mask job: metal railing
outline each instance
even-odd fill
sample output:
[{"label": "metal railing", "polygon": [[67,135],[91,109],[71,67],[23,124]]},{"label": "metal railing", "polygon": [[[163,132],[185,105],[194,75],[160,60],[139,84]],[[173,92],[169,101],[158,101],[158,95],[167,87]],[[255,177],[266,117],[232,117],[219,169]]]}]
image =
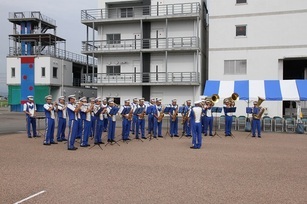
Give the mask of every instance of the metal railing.
[{"label": "metal railing", "polygon": [[9,12],[9,19],[17,19],[32,18],[36,18],[40,20],[44,21],[50,24],[55,26],[56,24],[56,20],[53,19],[42,14],[38,11],[25,11],[23,12]]},{"label": "metal railing", "polygon": [[198,72],[154,72],[144,73],[139,72],[135,73],[121,73],[115,74],[99,73],[95,73],[94,75],[94,79],[92,74],[83,74],[81,77],[81,83],[92,83],[96,85],[103,84],[121,84],[144,83],[164,83],[162,84],[168,83],[172,84],[177,83],[200,83],[200,77]]},{"label": "metal railing", "polygon": [[[22,54],[25,55],[46,55],[70,61],[82,64],[87,64],[87,57],[84,55],[77,54],[72,52],[66,51],[58,48],[54,49],[54,47],[48,47],[43,50],[44,51],[40,51],[34,47],[34,49],[30,52],[32,53],[27,53],[27,50],[24,51],[26,52]],[[18,56],[22,55],[21,50],[21,49],[13,47],[9,47],[9,56]],[[96,57],[94,60],[92,57],[89,57],[88,60],[88,64],[91,65],[97,65],[97,61]]]},{"label": "metal railing", "polygon": [[127,39],[112,41],[108,40],[84,41],[82,43],[82,51],[105,51],[126,50],[130,50],[153,49],[170,49],[193,48],[198,48],[200,47],[199,43],[199,39],[196,37],[174,37],[170,38],[162,38],[140,39]]},{"label": "metal railing", "polygon": [[128,6],[124,7],[104,9],[97,9],[81,10],[81,21],[85,21],[104,20],[110,19],[131,18],[135,18],[147,16],[155,17],[162,16],[186,15],[196,14],[200,14],[200,6],[199,2],[195,2],[191,3],[172,4],[156,5],[140,6],[130,7]]}]

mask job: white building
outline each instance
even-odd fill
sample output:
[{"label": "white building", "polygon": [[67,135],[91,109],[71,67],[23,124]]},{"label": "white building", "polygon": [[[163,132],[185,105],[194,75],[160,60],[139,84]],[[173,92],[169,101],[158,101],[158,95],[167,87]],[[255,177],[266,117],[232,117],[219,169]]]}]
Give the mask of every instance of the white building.
[{"label": "white building", "polygon": [[[307,17],[307,1],[303,0],[259,0],[255,1],[249,0],[209,0],[209,25],[210,29],[209,36],[209,80],[266,80],[307,79],[307,27],[305,26]],[[296,109],[291,110],[295,103],[290,103],[289,101],[279,102],[263,101],[262,106],[267,107],[267,112],[270,117],[276,115],[281,116],[296,113]],[[246,101],[239,101],[237,104],[237,115],[245,115],[245,107],[248,105]],[[223,105],[220,102],[218,106]],[[305,103],[302,108],[306,107]]]},{"label": "white building", "polygon": [[67,96],[75,93],[77,97],[88,96],[86,97],[96,96],[96,90],[88,88],[81,87],[81,75],[87,70],[91,70],[94,62],[91,58],[66,51],[66,40],[56,35],[56,21],[36,11],[31,12],[13,12],[9,13],[9,20],[13,26],[13,30],[11,35],[9,35],[10,40],[9,53],[7,57],[7,83],[9,92],[8,97],[11,111],[22,111],[22,104],[27,100],[27,95],[33,95],[37,106],[38,110],[42,110],[45,101],[44,96],[51,94],[55,101],[60,95]]},{"label": "white building", "polygon": [[113,97],[117,103],[122,104],[125,98],[143,97],[147,100],[153,97],[163,98],[163,103],[170,103],[173,98],[177,99],[180,104],[184,103],[187,99],[198,100],[203,90],[204,83],[207,78],[207,43],[207,25],[206,21],[207,11],[205,0],[110,0],[104,1],[98,0],[99,9],[82,10],[81,21],[87,28],[87,39],[83,43],[82,53],[91,56],[98,58],[98,73],[89,73],[83,77],[82,85],[97,87],[98,95],[105,98]]}]

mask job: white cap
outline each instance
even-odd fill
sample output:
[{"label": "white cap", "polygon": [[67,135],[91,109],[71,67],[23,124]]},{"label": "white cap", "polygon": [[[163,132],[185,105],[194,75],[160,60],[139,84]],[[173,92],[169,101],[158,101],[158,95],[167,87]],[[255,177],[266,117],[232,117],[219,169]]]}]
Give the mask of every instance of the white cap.
[{"label": "white cap", "polygon": [[48,100],[52,100],[52,96],[50,95],[48,95],[44,97],[46,98],[44,99]]},{"label": "white cap", "polygon": [[173,99],[172,102],[177,102],[177,99]]},{"label": "white cap", "polygon": [[69,95],[68,98],[69,101],[70,99],[71,98],[76,99],[75,95]]},{"label": "white cap", "polygon": [[200,99],[199,101],[195,101],[194,103],[195,105],[198,104],[202,103],[202,101]]},{"label": "white cap", "polygon": [[125,102],[130,102],[130,99],[125,99],[124,103]]},{"label": "white cap", "polygon": [[34,97],[31,95],[30,95],[26,97],[30,100],[33,100]]},{"label": "white cap", "polygon": [[100,101],[101,103],[102,99],[99,97],[98,96],[95,100],[95,102]]},{"label": "white cap", "polygon": [[95,101],[95,97],[90,97],[89,100],[91,101]]},{"label": "white cap", "polygon": [[87,100],[88,99],[84,96],[80,98],[79,101],[86,102]]},{"label": "white cap", "polygon": [[139,98],[139,101],[144,101],[144,98]]},{"label": "white cap", "polygon": [[63,96],[61,96],[57,99],[60,100],[65,100],[65,97]]},{"label": "white cap", "polygon": [[161,102],[163,100],[161,98],[157,98],[156,100],[157,102]]}]

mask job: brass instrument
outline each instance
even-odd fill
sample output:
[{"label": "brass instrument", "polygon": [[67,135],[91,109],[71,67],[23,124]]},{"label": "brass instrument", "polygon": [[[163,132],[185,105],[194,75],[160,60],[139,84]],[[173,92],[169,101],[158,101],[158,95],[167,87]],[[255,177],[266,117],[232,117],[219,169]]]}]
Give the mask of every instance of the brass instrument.
[{"label": "brass instrument", "polygon": [[253,114],[253,118],[256,119],[261,119],[262,116],[265,110],[265,108],[261,107],[260,106],[263,101],[264,101],[266,100],[258,96],[257,106],[256,104],[256,106],[260,109],[258,113],[259,114]]},{"label": "brass instrument", "polygon": [[157,119],[157,122],[161,122],[164,116],[164,109],[166,108],[162,107],[159,115]]},{"label": "brass instrument", "polygon": [[235,101],[239,100],[239,95],[237,93],[233,93],[230,97],[224,99],[223,102],[225,105],[228,101],[229,102],[231,107],[234,107],[235,105]]},{"label": "brass instrument", "polygon": [[172,116],[171,114],[172,121],[173,123],[176,119],[178,114],[178,108],[176,108],[173,112]]},{"label": "brass instrument", "polygon": [[131,121],[133,117],[133,109],[132,106],[129,112],[127,117],[128,121]]},{"label": "brass instrument", "polygon": [[186,121],[188,121],[189,117],[188,118],[190,110],[189,108],[188,111],[183,115],[182,124],[185,124]]},{"label": "brass instrument", "polygon": [[146,109],[144,108],[143,112],[139,114],[138,113],[139,119],[144,119],[146,113]]}]

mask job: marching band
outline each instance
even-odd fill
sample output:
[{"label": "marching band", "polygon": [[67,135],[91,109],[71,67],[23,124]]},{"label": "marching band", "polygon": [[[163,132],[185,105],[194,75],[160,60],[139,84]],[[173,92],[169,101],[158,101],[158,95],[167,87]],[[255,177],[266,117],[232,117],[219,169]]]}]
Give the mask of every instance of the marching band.
[{"label": "marching band", "polygon": [[[126,141],[130,141],[130,133],[134,134],[135,139],[147,139],[145,132],[145,117],[147,114],[147,128],[148,134],[154,138],[163,137],[162,132],[162,128],[163,118],[168,114],[167,128],[168,130],[168,122],[170,127],[169,134],[170,137],[178,137],[178,114],[181,114],[182,120],[182,136],[192,137],[192,149],[199,149],[202,145],[202,134],[213,136],[213,110],[214,104],[218,101],[219,96],[215,94],[213,96],[204,98],[200,101],[196,101],[192,107],[191,100],[187,100],[185,104],[179,106],[174,98],[169,105],[162,105],[162,98],[152,98],[149,103],[145,103],[144,98],[134,98],[131,104],[130,99],[126,99],[123,106],[116,105],[113,98],[108,99],[94,98],[89,98],[89,103],[86,97],[82,97],[77,101],[75,95],[68,96],[68,102],[65,104],[65,96],[60,96],[57,102],[52,102],[52,95],[45,96],[46,104],[44,105],[45,119],[45,136],[43,144],[46,145],[57,144],[58,142],[67,141],[67,150],[78,150],[75,146],[75,140],[80,137],[80,147],[86,147],[90,146],[89,141],[90,136],[94,141],[95,145],[105,144],[102,142],[103,132],[107,132],[107,142],[112,144],[117,143],[115,140],[115,133],[117,114],[121,117],[122,123],[121,140]],[[235,110],[235,101],[238,100],[239,94],[233,93],[230,98],[224,98],[225,128],[225,136],[231,136],[232,117]],[[24,109],[27,119],[27,136],[31,138],[30,127],[32,123],[33,135],[36,138],[36,107],[32,96],[28,96],[28,101],[24,105]],[[254,138],[257,130],[258,137],[261,137],[260,120],[263,111],[260,105],[264,98],[254,102],[254,108],[249,108],[253,118],[252,135]],[[54,133],[56,114],[57,116],[57,142],[54,142]],[[68,119],[68,134],[66,139],[65,133],[67,117]]]}]

